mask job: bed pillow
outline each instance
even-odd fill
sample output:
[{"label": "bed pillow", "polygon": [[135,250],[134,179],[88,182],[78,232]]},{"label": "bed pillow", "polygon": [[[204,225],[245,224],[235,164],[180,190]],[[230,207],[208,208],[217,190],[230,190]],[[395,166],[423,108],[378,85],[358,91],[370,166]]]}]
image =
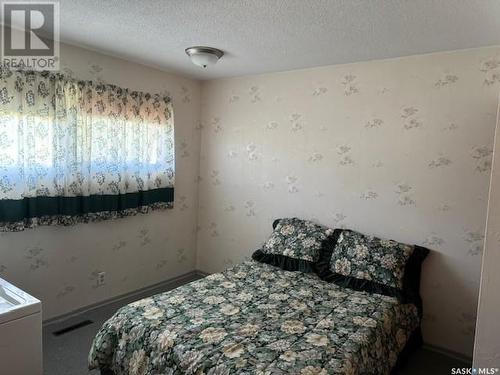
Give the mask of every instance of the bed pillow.
[{"label": "bed pillow", "polygon": [[323,250],[334,245],[333,236],[332,238],[333,230],[324,226],[316,224],[310,221],[296,218],[286,218],[276,220],[273,224],[274,231],[261,249],[254,252],[252,258],[260,262],[273,265],[289,271],[315,272],[316,261],[318,261]]},{"label": "bed pillow", "polygon": [[328,250],[322,252],[317,268],[319,276],[324,280],[334,282],[339,285],[355,289],[397,297],[402,303],[415,303],[421,310],[421,299],[419,293],[421,265],[430,250],[419,246],[410,245],[366,235],[350,230],[335,229],[333,237],[336,244]]}]

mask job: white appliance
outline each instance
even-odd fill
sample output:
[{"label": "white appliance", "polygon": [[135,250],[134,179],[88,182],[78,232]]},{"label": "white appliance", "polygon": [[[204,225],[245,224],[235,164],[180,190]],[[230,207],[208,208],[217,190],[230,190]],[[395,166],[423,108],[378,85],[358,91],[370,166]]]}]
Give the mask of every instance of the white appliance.
[{"label": "white appliance", "polygon": [[42,310],[40,301],[4,280],[0,278],[0,375],[42,375],[43,371],[42,358]]}]

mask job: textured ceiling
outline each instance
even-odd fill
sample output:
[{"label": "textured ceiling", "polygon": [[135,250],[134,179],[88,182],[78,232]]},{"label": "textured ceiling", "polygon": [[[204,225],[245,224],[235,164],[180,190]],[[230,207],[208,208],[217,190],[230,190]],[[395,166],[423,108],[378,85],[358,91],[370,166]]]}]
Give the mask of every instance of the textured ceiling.
[{"label": "textured ceiling", "polygon": [[[61,0],[61,40],[70,43],[157,67],[169,71],[201,79],[208,79],[280,71],[317,66],[376,59],[500,44],[500,0],[162,0]],[[205,45],[220,48],[227,54],[214,68],[204,70],[192,65],[184,52],[185,48],[194,45]]]}]

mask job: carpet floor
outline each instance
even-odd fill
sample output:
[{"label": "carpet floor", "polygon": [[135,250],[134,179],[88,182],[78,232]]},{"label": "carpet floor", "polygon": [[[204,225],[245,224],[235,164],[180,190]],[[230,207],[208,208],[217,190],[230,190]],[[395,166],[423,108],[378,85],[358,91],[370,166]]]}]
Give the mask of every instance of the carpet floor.
[{"label": "carpet floor", "polygon": [[[80,314],[76,316],[44,326],[43,333],[44,363],[44,375],[98,375],[98,371],[88,371],[87,366],[87,357],[93,338],[102,324],[120,307],[135,300],[166,291],[179,286],[174,283],[167,288],[163,287],[151,290],[131,298],[126,298],[119,301],[107,304]],[[405,367],[399,374],[404,375],[414,375],[421,374],[432,375],[451,374],[451,367],[470,367],[470,362],[469,364],[430,350],[420,349],[413,354]],[[88,319],[92,323],[59,335],[53,335],[58,331],[78,323]]]}]

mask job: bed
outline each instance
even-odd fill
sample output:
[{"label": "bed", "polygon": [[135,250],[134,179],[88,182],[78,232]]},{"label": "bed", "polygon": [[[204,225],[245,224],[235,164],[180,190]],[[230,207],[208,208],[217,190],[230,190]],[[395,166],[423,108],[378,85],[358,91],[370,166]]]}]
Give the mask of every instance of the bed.
[{"label": "bed", "polygon": [[421,313],[414,303],[400,303],[395,297],[355,290],[323,281],[314,273],[293,272],[251,260],[168,292],[134,302],[122,308],[102,326],[95,338],[89,354],[89,368],[100,370],[102,374],[129,375],[162,374],[257,374],[261,375],[284,374],[319,375],[334,374],[390,374],[413,347],[421,344],[420,325]]}]

